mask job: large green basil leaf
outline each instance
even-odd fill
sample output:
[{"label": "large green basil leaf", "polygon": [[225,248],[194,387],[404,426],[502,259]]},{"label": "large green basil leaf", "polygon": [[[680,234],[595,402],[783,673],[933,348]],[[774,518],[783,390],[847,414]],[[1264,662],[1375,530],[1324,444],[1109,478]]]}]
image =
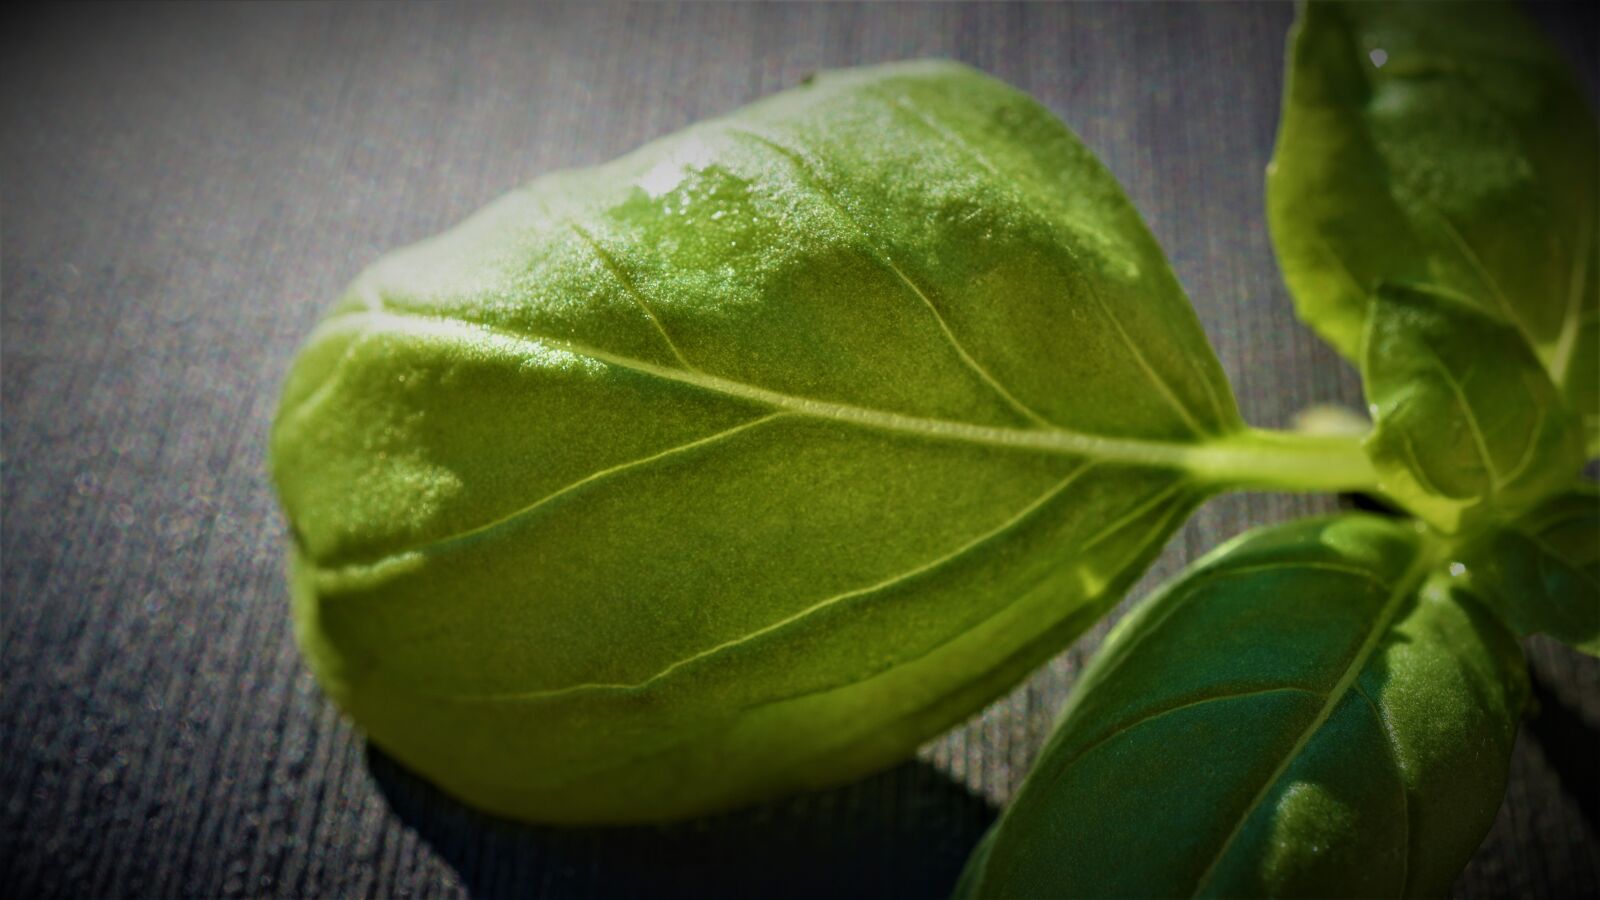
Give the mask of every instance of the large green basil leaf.
[{"label": "large green basil leaf", "polygon": [[502,813],[541,820],[610,821],[682,816],[855,775],[891,763],[989,701],[1101,616],[1207,491],[1232,480],[1329,486],[1372,482],[1370,466],[1350,440],[1272,438],[1242,429],[1226,382],[1164,257],[1111,176],[1058,120],[1023,94],[954,63],[919,63],[833,74],[595,169],[550,175],[492,205],[455,230],[384,260],[362,276],[301,352],[286,387],[272,442],[274,473],[292,529],[299,637],[324,686],[381,745],[460,796]]},{"label": "large green basil leaf", "polygon": [[1443,530],[1455,532],[1515,516],[1571,484],[1585,461],[1582,438],[1547,374],[1512,326],[1483,314],[1462,300],[1436,291],[1381,284],[1370,309],[1362,363],[1363,380],[1376,425],[1366,443],[1387,493]]},{"label": "large green basil leaf", "polygon": [[1519,644],[1500,622],[1435,565],[1438,552],[1409,524],[1360,514],[1258,530],[1220,549],[1120,623],[1075,689],[1052,740],[962,879],[966,897],[1295,896],[1365,897],[1442,894],[1483,837],[1500,804],[1526,683]]},{"label": "large green basil leaf", "polygon": [[1600,491],[1590,484],[1548,501],[1524,517],[1469,544],[1461,552],[1461,559],[1471,573],[1474,587],[1520,635],[1544,633],[1568,643],[1589,654],[1600,656]]},{"label": "large green basil leaf", "polygon": [[1304,5],[1293,36],[1280,132],[1267,181],[1269,218],[1279,259],[1301,315],[1346,356],[1356,360],[1371,292],[1380,281],[1430,285],[1466,300],[1516,329],[1537,354],[1574,409],[1584,417],[1592,445],[1600,431],[1600,240],[1595,226],[1600,195],[1600,140],[1589,104],[1563,61],[1511,3],[1330,3]]}]

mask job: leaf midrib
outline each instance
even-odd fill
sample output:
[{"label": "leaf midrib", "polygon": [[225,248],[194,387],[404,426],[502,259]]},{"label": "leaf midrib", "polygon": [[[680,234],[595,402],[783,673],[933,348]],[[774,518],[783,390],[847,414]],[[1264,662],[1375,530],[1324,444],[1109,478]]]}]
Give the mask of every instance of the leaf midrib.
[{"label": "leaf midrib", "polygon": [[486,339],[525,352],[531,344],[541,350],[556,350],[658,379],[817,419],[838,422],[875,430],[987,446],[1000,449],[1072,456],[1085,456],[1105,461],[1184,470],[1192,469],[1203,446],[1197,442],[1111,437],[1064,429],[1059,427],[1024,429],[909,415],[791,394],[703,372],[665,366],[600,350],[580,343],[524,331],[514,331],[437,315],[398,310],[365,308],[352,310],[326,321],[323,327],[348,325],[359,319],[397,332],[467,340],[481,345]]},{"label": "leaf midrib", "polygon": [[[1000,450],[1046,454],[1181,473],[1196,490],[1210,490],[1224,485],[1294,490],[1346,490],[1359,485],[1371,487],[1374,479],[1370,464],[1355,442],[1337,445],[1299,437],[1283,444],[1285,435],[1246,428],[1198,442],[1112,437],[1076,432],[1057,427],[1021,429],[914,416],[793,395],[691,369],[675,368],[603,351],[574,342],[452,318],[383,306],[371,301],[365,307],[346,311],[324,321],[312,341],[331,327],[363,328],[459,341],[470,346],[510,353],[520,358],[550,350],[767,407],[775,414],[758,418],[764,422],[784,413],[894,434],[977,445]],[[337,563],[340,568],[370,568],[435,544],[482,531],[516,517],[552,498],[548,495],[492,522],[366,559],[318,559],[319,566]],[[279,415],[280,421],[301,417],[330,400],[341,369],[354,351],[354,342],[319,387]],[[743,430],[743,426],[706,436],[587,476],[554,492],[560,495],[595,478],[687,450]]]}]

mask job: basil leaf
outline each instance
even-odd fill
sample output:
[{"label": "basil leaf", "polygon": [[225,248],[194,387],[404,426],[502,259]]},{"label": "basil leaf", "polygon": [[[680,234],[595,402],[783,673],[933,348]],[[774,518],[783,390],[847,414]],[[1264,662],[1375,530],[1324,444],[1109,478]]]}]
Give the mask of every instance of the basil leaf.
[{"label": "basil leaf", "polygon": [[1499,807],[1526,682],[1518,643],[1496,619],[1433,567],[1435,552],[1410,525],[1362,514],[1258,530],[1222,547],[1119,624],[1071,696],[1058,728],[963,883],[970,897],[1157,896],[1391,896],[1444,893],[1485,834]]},{"label": "basil leaf", "polygon": [[1600,656],[1600,491],[1590,484],[1548,501],[1525,517],[1466,546],[1461,557],[1471,574],[1474,587],[1520,635],[1545,633],[1592,655]]},{"label": "basil leaf", "polygon": [[499,201],[455,230],[389,258],[365,274],[311,338],[289,377],[272,439],[274,474],[292,527],[299,639],[325,687],[387,750],[465,799],[508,815],[541,820],[622,821],[687,815],[853,776],[897,761],[1007,688],[1103,614],[1205,494],[1232,480],[1305,485],[1371,483],[1370,466],[1349,439],[1276,438],[1243,430],[1226,382],[1164,257],[1111,176],[1055,118],[1023,94],[956,64],[919,63],[833,74],[595,169],[551,175]]},{"label": "basil leaf", "polygon": [[1463,299],[1515,329],[1538,356],[1573,409],[1582,415],[1593,448],[1600,436],[1600,238],[1594,225],[1600,214],[1600,140],[1589,105],[1564,62],[1517,9],[1506,3],[1312,3],[1303,6],[1293,34],[1280,132],[1267,180],[1269,219],[1278,256],[1301,316],[1346,356],[1356,360],[1371,292],[1380,281],[1432,286]]},{"label": "basil leaf", "polygon": [[1370,310],[1362,366],[1363,381],[1376,424],[1366,444],[1386,492],[1438,527],[1451,533],[1525,512],[1543,498],[1570,485],[1584,463],[1583,441],[1544,369],[1511,326],[1483,314],[1457,298],[1434,291],[1383,284],[1376,293]]}]

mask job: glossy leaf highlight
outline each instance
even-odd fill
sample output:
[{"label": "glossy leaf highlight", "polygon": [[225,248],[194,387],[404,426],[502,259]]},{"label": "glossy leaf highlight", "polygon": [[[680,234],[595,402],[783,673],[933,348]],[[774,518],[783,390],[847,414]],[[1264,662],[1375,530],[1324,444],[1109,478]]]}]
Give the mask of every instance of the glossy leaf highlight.
[{"label": "glossy leaf highlight", "polygon": [[1500,803],[1525,686],[1520,648],[1504,626],[1436,568],[1437,552],[1408,524],[1360,514],[1258,530],[1220,549],[1121,622],[1081,680],[1038,763],[962,879],[964,897],[1171,896],[1403,896],[1443,894],[1488,829]]}]

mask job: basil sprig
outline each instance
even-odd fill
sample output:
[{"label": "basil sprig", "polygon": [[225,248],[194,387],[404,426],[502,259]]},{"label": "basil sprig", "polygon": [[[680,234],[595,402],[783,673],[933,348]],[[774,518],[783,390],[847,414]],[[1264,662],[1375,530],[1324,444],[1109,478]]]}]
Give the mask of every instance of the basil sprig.
[{"label": "basil sprig", "polygon": [[599,167],[541,177],[446,234],[390,256],[361,275],[307,342],[290,374],[272,436],[273,471],[290,522],[297,634],[320,683],[380,745],[470,803],[531,821],[616,822],[681,818],[848,779],[895,762],[1008,689],[1106,613],[1200,502],[1227,489],[1380,493],[1409,516],[1344,515],[1254,531],[1216,550],[1122,622],[1080,682],[1036,769],[967,867],[963,897],[1443,893],[1494,818],[1526,685],[1517,636],[1539,632],[1600,652],[1600,499],[1578,472],[1600,445],[1596,124],[1568,71],[1517,12],[1499,4],[1312,4],[1296,25],[1267,213],[1300,315],[1360,367],[1376,424],[1365,437],[1272,432],[1248,427],[1166,258],[1113,178],[1054,116],[1020,92],[955,63],[919,62],[834,73]]}]

